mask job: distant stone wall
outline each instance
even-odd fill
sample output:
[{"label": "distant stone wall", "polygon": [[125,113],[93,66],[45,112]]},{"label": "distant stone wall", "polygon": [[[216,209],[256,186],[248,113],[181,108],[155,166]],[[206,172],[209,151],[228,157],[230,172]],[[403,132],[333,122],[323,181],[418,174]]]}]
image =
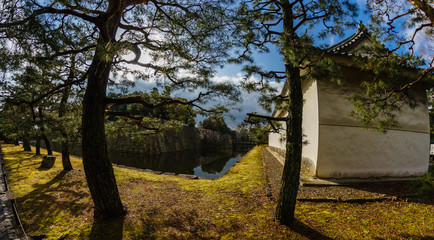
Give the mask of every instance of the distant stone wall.
[{"label": "distant stone wall", "polygon": [[149,154],[158,154],[170,152],[175,152],[185,150],[193,150],[200,149],[201,147],[200,131],[196,128],[192,127],[184,127],[177,131],[166,131],[162,133],[147,136],[137,139],[132,140],[132,138],[127,136],[119,137],[115,138],[108,136],[107,139],[107,144],[109,152],[112,151],[118,151],[133,152]]},{"label": "distant stone wall", "polygon": [[[139,138],[133,139],[129,136],[115,137],[111,136],[107,136],[107,145],[109,153],[120,152],[124,152],[144,154],[150,155],[182,151],[187,150],[199,150],[232,149],[233,140],[231,135],[227,134],[222,134],[215,131],[186,126],[179,130],[167,131],[158,134],[146,136]],[[70,153],[78,156],[82,156],[81,147],[81,143],[72,143],[70,146]],[[61,150],[61,142],[51,141],[53,150],[60,152]],[[41,141],[41,147],[45,147],[44,141]]]},{"label": "distant stone wall", "polygon": [[233,146],[233,140],[232,136],[228,134],[224,134],[214,131],[206,129],[199,129],[200,135],[199,137],[202,145],[202,149],[211,149],[209,150],[218,149],[231,149]]}]

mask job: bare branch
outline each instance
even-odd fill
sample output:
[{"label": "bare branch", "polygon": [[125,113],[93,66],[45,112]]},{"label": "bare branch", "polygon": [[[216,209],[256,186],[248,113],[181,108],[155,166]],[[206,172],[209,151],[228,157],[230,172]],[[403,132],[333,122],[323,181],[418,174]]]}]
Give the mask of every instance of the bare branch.
[{"label": "bare branch", "polygon": [[127,112],[120,112],[110,111],[106,111],[105,114],[107,116],[115,116],[124,117],[135,121],[138,126],[145,129],[154,131],[159,132],[161,132],[161,129],[152,127],[150,127],[143,125],[143,117],[140,117],[134,116]]},{"label": "bare branch", "polygon": [[51,60],[57,57],[67,55],[80,53],[85,52],[91,49],[96,47],[96,45],[90,45],[80,49],[74,49],[61,52],[56,53],[50,56],[42,57],[36,57],[36,60]]}]

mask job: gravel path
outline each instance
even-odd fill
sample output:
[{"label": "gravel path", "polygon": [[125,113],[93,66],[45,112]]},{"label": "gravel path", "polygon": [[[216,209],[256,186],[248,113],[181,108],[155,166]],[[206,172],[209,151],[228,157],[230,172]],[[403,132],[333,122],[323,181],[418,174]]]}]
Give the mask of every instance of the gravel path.
[{"label": "gravel path", "polygon": [[3,156],[1,152],[1,147],[0,149],[0,240],[20,239],[18,236],[18,230],[13,211],[12,205],[10,199],[10,194],[7,190],[5,179],[4,167],[3,162]]},{"label": "gravel path", "polygon": [[[309,183],[306,179],[312,178],[306,175],[302,168],[301,181],[297,198],[300,200],[333,200],[346,201],[369,200],[375,200],[394,197],[404,197],[415,194],[411,186],[413,184],[409,181],[373,182],[366,182],[341,185],[317,185]],[[267,181],[273,198],[277,199],[279,191],[281,176],[283,168],[282,163],[272,154],[268,148],[263,148],[263,153],[264,169]]]}]

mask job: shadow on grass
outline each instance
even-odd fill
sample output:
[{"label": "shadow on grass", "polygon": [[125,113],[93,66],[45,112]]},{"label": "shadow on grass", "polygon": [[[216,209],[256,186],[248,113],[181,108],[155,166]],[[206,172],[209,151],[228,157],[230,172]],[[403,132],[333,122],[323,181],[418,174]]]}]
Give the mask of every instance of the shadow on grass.
[{"label": "shadow on grass", "polygon": [[[407,234],[403,234],[399,235],[404,239],[408,239],[421,240],[432,240],[434,239],[434,235],[428,236],[422,236]],[[384,238],[376,237],[373,239],[378,240],[386,240],[390,238]]]},{"label": "shadow on grass", "polygon": [[295,220],[293,226],[290,227],[290,229],[309,239],[328,240],[332,240],[334,239],[327,236],[326,236],[312,228],[300,221],[296,219]]},{"label": "shadow on grass", "polygon": [[70,179],[66,176],[73,173],[69,172],[61,171],[49,181],[43,184],[33,184],[34,190],[21,197],[17,198],[16,200],[20,209],[20,214],[26,215],[25,219],[36,219],[36,224],[30,221],[28,226],[24,227],[33,231],[44,231],[55,223],[55,222],[68,221],[68,219],[64,219],[65,216],[73,216],[87,214],[91,211],[92,205],[87,201],[82,201],[90,195],[84,191],[82,186],[83,180],[81,179]]},{"label": "shadow on grass", "polygon": [[103,219],[96,217],[94,217],[94,219],[89,239],[96,240],[121,240],[123,237],[123,228],[125,217],[109,219]]}]

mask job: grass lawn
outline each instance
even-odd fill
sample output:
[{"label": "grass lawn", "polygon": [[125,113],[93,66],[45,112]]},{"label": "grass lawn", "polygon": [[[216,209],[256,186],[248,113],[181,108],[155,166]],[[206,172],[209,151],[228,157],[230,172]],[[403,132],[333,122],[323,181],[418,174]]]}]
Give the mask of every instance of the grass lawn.
[{"label": "grass lawn", "polygon": [[390,201],[367,203],[298,203],[296,213],[297,221],[293,229],[276,224],[273,220],[275,202],[266,197],[260,147],[256,147],[245,156],[226,174],[218,180],[197,180],[156,174],[117,167],[114,168],[122,200],[129,212],[124,218],[102,221],[93,219],[93,204],[88,191],[80,158],[72,157],[71,161],[75,170],[67,173],[62,172],[61,160],[59,156],[54,167],[48,170],[37,169],[41,162],[41,156],[34,156],[34,152],[24,152],[21,147],[2,143],[5,165],[9,169],[8,180],[12,191],[16,198],[20,216],[28,235],[45,235],[47,239],[243,239],[434,239],[434,208],[432,199],[412,199],[408,201]]}]

